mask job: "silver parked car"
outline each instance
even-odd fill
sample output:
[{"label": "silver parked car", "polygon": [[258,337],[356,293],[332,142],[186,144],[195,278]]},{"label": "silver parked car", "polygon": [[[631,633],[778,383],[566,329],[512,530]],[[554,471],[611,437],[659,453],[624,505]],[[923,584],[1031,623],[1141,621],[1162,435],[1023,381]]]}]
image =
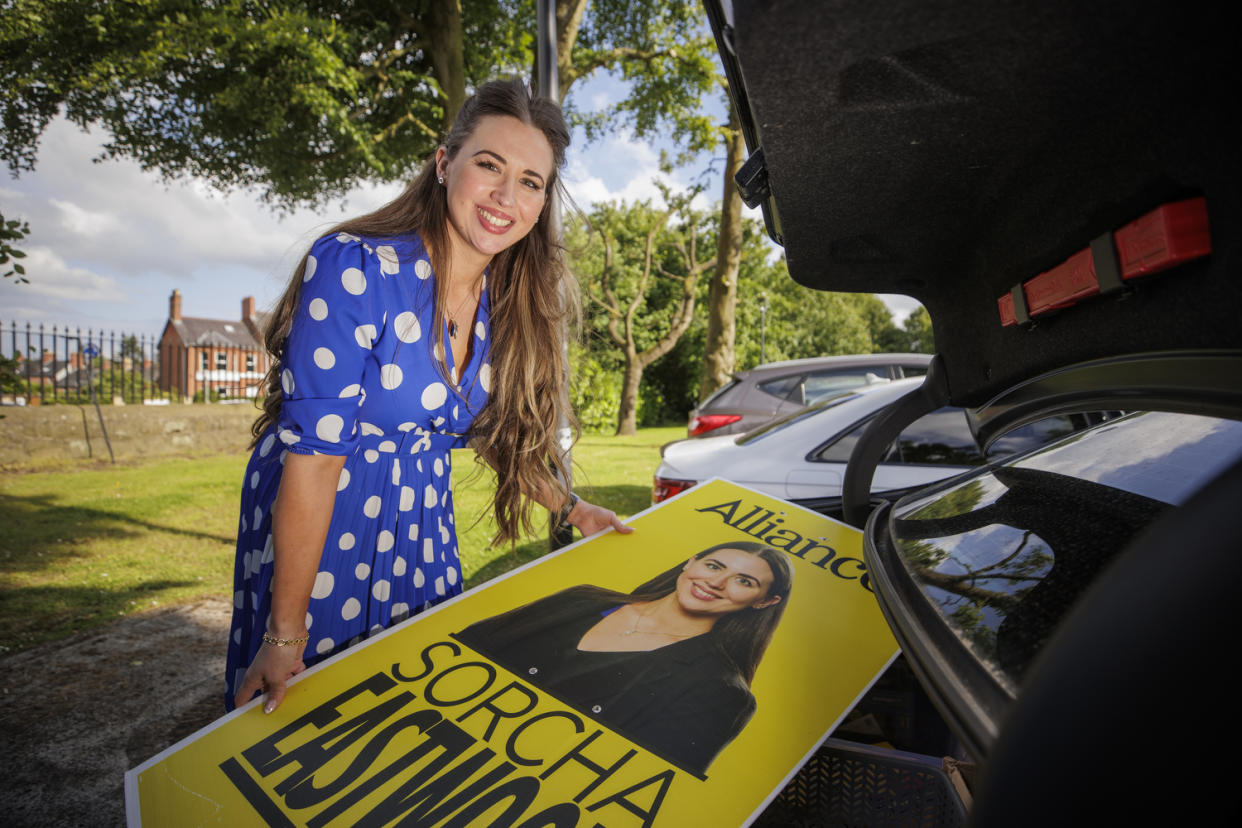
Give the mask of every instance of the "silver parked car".
[{"label": "silver parked car", "polygon": [[925,375],[932,356],[924,354],[867,354],[821,357],[768,363],[749,370],[735,373],[731,381],[719,389],[689,414],[688,437],[742,433],[801,410],[842,391],[867,385],[898,379]]},{"label": "silver parked car", "polygon": [[[676,441],[661,448],[662,461],[655,472],[652,499],[657,503],[707,479],[719,477],[839,518],[844,473],[855,443],[876,415],[919,385],[919,379],[905,379],[842,390],[798,412],[741,435],[722,435]],[[1055,416],[1014,429],[981,451],[975,441],[965,409],[946,405],[923,416],[905,428],[891,444],[873,473],[872,492],[886,492],[890,497],[970,470],[991,460],[1036,448],[1109,418],[1116,413],[1085,413]]]}]

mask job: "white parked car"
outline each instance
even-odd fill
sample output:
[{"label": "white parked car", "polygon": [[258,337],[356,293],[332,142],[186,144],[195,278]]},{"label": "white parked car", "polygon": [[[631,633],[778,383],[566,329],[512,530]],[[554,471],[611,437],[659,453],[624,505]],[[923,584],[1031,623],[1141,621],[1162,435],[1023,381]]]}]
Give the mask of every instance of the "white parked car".
[{"label": "white parked car", "polygon": [[[659,502],[704,480],[719,477],[825,512],[834,512],[840,499],[845,468],[855,442],[873,416],[921,383],[921,377],[859,387],[833,396],[795,414],[744,434],[681,440],[664,446],[654,481],[653,502]],[[924,486],[983,464],[987,460],[1038,447],[1100,420],[1099,414],[1055,417],[1015,430],[994,443],[984,457],[971,433],[964,409],[946,406],[917,420],[902,432],[875,470],[872,492],[899,491]]]}]

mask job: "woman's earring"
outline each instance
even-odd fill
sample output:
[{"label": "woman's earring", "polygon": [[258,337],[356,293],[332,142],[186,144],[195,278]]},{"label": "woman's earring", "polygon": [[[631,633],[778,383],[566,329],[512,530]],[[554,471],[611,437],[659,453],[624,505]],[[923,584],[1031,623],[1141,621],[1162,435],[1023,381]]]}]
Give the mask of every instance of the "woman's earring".
[{"label": "woman's earring", "polygon": [[439,175],[438,179],[438,183],[442,185],[444,184],[444,177]]}]

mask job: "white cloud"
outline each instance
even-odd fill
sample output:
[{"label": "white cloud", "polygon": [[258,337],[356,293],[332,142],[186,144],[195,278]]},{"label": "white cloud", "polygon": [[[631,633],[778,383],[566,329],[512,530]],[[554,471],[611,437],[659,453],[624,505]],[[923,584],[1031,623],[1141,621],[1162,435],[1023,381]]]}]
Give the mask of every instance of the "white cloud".
[{"label": "white cloud", "polygon": [[27,257],[24,261],[29,283],[13,287],[32,295],[81,302],[126,302],[129,298],[119,288],[115,280],[84,268],[68,266],[56,253],[41,247],[27,250]]},{"label": "white cloud", "polygon": [[908,296],[896,294],[877,294],[878,298],[886,305],[892,314],[896,325],[901,326],[909,315],[922,306],[917,300]]},{"label": "white cloud", "polygon": [[[691,189],[694,170],[675,170],[670,175],[660,169],[660,152],[650,144],[634,138],[630,132],[622,131],[587,146],[571,147],[564,180],[571,196],[584,210],[604,201],[627,202],[649,201],[653,206],[664,206],[664,200],[656,182],[662,181],[675,192],[685,192]],[[719,183],[714,183],[691,202],[696,209],[710,209],[719,197]]]},{"label": "white cloud", "polygon": [[73,203],[50,197],[47,202],[61,213],[60,228],[70,234],[97,239],[106,234],[116,234],[123,231],[124,225],[116,214],[86,210]]},{"label": "white cloud", "polygon": [[[237,319],[242,296],[255,295],[261,308],[274,303],[297,259],[319,229],[387,202],[401,190],[400,184],[359,187],[340,202],[318,211],[303,209],[282,216],[271,211],[255,192],[218,193],[201,180],[167,182],[128,159],[100,161],[102,142],[97,134],[85,133],[63,119],[56,119],[43,136],[37,168],[3,188],[3,208],[29,222],[31,234],[18,246],[32,256],[26,261],[30,285],[8,285],[0,294],[4,317],[22,317],[79,324],[160,327],[167,311],[167,297],[175,287],[183,291],[187,315]],[[114,308],[93,307],[98,302],[127,304]]]}]

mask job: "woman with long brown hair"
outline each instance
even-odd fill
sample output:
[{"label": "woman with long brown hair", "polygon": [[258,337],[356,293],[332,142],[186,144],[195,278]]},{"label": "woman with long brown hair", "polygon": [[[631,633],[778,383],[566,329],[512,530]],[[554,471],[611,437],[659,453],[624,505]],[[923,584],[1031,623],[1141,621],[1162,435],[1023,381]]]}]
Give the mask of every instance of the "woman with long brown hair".
[{"label": "woman with long brown hair", "polygon": [[570,138],[558,106],[514,80],[486,83],[464,104],[443,144],[393,203],[334,228],[311,246],[274,311],[265,339],[273,360],[263,414],[254,425],[254,449],[244,482],[235,573],[234,616],[228,651],[226,704],[241,704],[266,691],[268,713],[281,702],[287,680],[312,663],[462,590],[449,471],[451,449],[469,445],[497,471],[493,507],[501,543],[532,527],[533,500],[588,535],[608,527],[628,532],[612,512],[578,499],[558,481],[567,479],[555,433],[565,401],[562,332],[576,296],[547,216]]},{"label": "woman with long brown hair", "polygon": [[758,706],[749,686],[788,604],[794,574],[785,554],[765,544],[748,541],[716,544],[626,593],[589,585],[573,587],[469,626],[454,637],[523,678],[684,769],[702,775],[720,751],[742,730]]}]

